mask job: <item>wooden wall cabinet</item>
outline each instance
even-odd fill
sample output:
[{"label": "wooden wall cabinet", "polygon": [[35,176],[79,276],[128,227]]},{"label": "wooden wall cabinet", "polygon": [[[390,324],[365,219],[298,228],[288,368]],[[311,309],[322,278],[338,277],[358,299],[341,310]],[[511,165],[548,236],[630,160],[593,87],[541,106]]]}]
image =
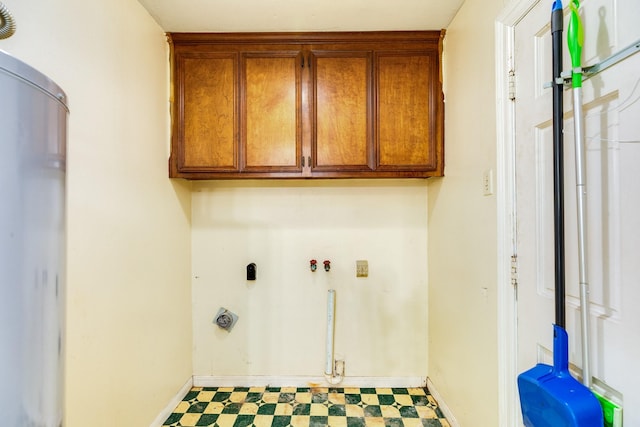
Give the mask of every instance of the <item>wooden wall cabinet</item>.
[{"label": "wooden wall cabinet", "polygon": [[443,175],[443,122],[444,108],[441,79],[441,59],[443,31],[409,32],[310,33],[169,33],[172,69],[172,142],[169,169],[170,176],[191,179],[285,178],[418,178]]}]

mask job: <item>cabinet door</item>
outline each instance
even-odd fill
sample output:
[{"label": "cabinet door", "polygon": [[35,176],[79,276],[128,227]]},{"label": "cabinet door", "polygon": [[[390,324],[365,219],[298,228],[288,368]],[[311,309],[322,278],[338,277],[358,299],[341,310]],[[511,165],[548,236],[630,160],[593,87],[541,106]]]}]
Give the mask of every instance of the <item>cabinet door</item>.
[{"label": "cabinet door", "polygon": [[243,53],[242,125],[243,172],[301,172],[302,134],[301,91],[301,67],[302,56],[298,50],[288,52]]},{"label": "cabinet door", "polygon": [[174,138],[177,138],[177,169],[181,172],[231,172],[238,171],[237,132],[237,119],[238,111],[236,97],[237,77],[237,53],[182,53],[176,57],[176,75],[177,113],[178,117],[173,119],[178,128],[174,128]]},{"label": "cabinet door", "polygon": [[417,52],[379,52],[376,57],[377,79],[377,138],[376,142],[377,152],[377,171],[409,171],[416,172],[437,170],[439,166],[440,146],[437,142],[441,136],[439,106],[440,99],[439,82],[439,70],[437,64],[437,52],[415,51]]},{"label": "cabinet door", "polygon": [[312,172],[333,171],[371,171],[373,167],[371,119],[371,68],[372,56],[370,52],[322,51],[313,51],[311,55],[311,91],[313,99],[311,104],[312,118]]}]

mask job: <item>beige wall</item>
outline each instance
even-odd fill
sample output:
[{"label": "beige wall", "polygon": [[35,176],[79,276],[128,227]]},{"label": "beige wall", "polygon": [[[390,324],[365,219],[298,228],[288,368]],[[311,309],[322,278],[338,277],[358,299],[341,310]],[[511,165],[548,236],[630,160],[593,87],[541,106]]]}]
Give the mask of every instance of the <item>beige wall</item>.
[{"label": "beige wall", "polygon": [[[67,374],[67,427],[111,425],[113,419],[126,419],[129,425],[148,425],[193,371],[199,375],[321,375],[324,365],[324,330],[326,290],[334,287],[338,293],[336,353],[346,359],[348,376],[430,376],[463,426],[497,426],[496,197],[482,195],[482,171],[495,167],[494,62],[493,22],[503,0],[468,0],[447,31],[445,50],[446,132],[446,178],[423,181],[357,181],[197,184],[192,198],[188,184],[166,180],[168,126],[166,45],[162,31],[134,0],[95,3],[82,0],[3,0],[18,19],[18,34],[0,43],[0,47],[47,73],[68,92],[71,107],[69,147],[69,240]],[[219,305],[237,311],[241,320],[230,334],[220,332],[210,323]],[[332,272],[308,272],[308,259],[333,259]],[[369,259],[370,278],[355,279],[354,261]],[[258,280],[250,285],[244,279],[244,268],[249,261],[258,263]],[[192,313],[195,347],[192,365],[191,317]],[[193,311],[189,279],[192,261]]]},{"label": "beige wall", "polygon": [[[426,377],[428,357],[427,338],[427,185],[425,180],[351,180],[345,181],[269,181],[194,183],[193,201],[193,225],[194,375],[237,376],[323,376],[325,362],[325,338],[327,289],[336,289],[336,355],[345,360],[347,375],[353,377]],[[211,323],[220,306],[239,314],[239,322],[229,334]],[[320,266],[317,272],[310,273],[309,259],[332,260],[331,272],[327,273]],[[369,278],[355,278],[355,260],[369,260]],[[250,261],[257,264],[257,281],[246,282],[245,267]]]},{"label": "beige wall", "polygon": [[497,283],[496,197],[483,195],[482,177],[485,170],[496,169],[494,20],[503,5],[502,0],[467,0],[447,30],[445,41],[446,163],[445,178],[429,181],[429,363],[429,376],[462,426],[491,427],[498,425],[497,303]]},{"label": "beige wall", "polygon": [[66,427],[112,426],[114,422],[129,426],[148,426],[191,375],[190,214],[190,188],[167,179],[168,135],[168,85],[167,48],[163,32],[136,1],[90,2],[83,0],[2,0],[17,19],[18,31],[14,37],[0,42],[0,48],[29,63],[51,77],[67,92],[70,104],[68,152],[68,275],[66,373]]}]

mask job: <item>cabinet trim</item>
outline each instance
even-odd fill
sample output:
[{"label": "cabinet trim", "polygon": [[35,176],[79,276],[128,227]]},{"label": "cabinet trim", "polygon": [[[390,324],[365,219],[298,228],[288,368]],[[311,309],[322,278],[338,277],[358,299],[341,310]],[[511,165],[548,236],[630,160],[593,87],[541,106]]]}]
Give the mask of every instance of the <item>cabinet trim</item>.
[{"label": "cabinet trim", "polygon": [[296,44],[301,45],[325,43],[330,44],[369,43],[373,46],[379,46],[383,44],[412,43],[430,43],[436,48],[445,34],[445,29],[433,31],[375,31],[353,32],[271,32],[267,33],[253,32],[231,33],[216,33],[212,32],[204,33],[167,33],[168,41],[173,44],[203,46],[207,45],[252,44],[260,44],[264,45],[275,44]]}]

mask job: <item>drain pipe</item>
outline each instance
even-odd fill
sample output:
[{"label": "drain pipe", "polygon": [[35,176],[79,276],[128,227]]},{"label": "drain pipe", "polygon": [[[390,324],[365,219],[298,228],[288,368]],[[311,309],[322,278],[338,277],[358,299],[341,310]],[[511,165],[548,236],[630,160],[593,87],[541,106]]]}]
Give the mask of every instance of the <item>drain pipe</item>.
[{"label": "drain pipe", "polygon": [[334,357],[334,346],[335,324],[335,290],[331,289],[328,291],[327,306],[327,324],[326,347],[326,363],[324,375],[327,382],[333,385],[339,384],[343,380],[344,368],[344,362],[341,360],[340,369],[337,369],[338,367]]},{"label": "drain pipe", "polygon": [[11,37],[15,33],[16,29],[16,25],[15,21],[13,17],[4,4],[0,1],[0,39],[5,39]]}]

